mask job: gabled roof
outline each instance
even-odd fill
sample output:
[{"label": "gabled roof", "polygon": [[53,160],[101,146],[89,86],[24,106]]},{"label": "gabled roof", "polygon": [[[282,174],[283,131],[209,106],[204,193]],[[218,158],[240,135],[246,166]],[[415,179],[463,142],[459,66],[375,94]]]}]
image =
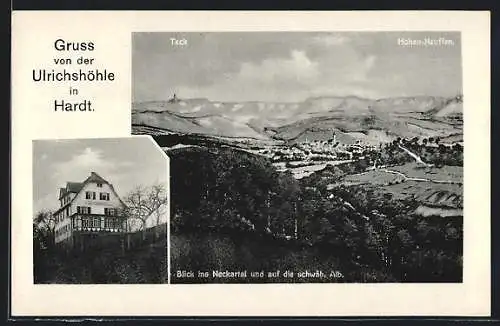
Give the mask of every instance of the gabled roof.
[{"label": "gabled roof", "polygon": [[84,184],[90,182],[100,183],[104,183],[109,184],[109,182],[107,181],[96,173],[97,172],[91,172],[91,175],[82,183]]},{"label": "gabled roof", "polygon": [[79,192],[84,184],[77,182],[67,182],[67,187],[66,189],[70,192]]},{"label": "gabled roof", "polygon": [[69,193],[78,193],[81,189],[83,187],[83,183],[75,182],[67,182],[66,187],[64,188],[60,188],[60,192],[59,199],[63,197]]},{"label": "gabled roof", "polygon": [[115,195],[119,200],[122,205],[126,207],[127,206],[120,197],[117,193],[112,184],[110,183],[95,172],[91,172],[90,176],[84,181],[80,183],[78,182],[67,182],[66,188],[60,188],[60,194],[59,199],[60,199],[69,193],[76,193],[76,194],[71,201],[62,207],[59,208],[54,214],[55,214],[70,205],[77,196],[78,194],[83,188],[86,184],[91,183],[104,183],[108,184]]},{"label": "gabled roof", "polygon": [[111,184],[109,182],[100,176],[95,172],[91,172],[91,175],[83,182],[67,182],[66,187],[64,188],[60,188],[60,194],[59,199],[65,196],[66,194],[71,193],[78,193],[82,189],[85,184],[90,182]]},{"label": "gabled roof", "polygon": [[82,189],[84,185],[90,182],[101,183],[105,183],[109,185],[111,189],[122,204],[123,206],[127,206],[126,205],[120,197],[114,188],[114,186],[95,172],[91,172],[91,174],[82,184]]}]

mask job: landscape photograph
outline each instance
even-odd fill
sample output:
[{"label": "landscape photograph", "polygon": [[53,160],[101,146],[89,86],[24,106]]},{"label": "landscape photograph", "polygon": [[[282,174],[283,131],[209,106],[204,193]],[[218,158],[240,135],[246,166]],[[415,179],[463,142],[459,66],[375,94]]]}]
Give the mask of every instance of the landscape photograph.
[{"label": "landscape photograph", "polygon": [[133,135],[150,135],[170,158],[170,279],[172,283],[404,283],[461,283],[463,267],[463,109],[461,41],[459,32],[141,32],[132,34],[132,89],[131,126]]}]

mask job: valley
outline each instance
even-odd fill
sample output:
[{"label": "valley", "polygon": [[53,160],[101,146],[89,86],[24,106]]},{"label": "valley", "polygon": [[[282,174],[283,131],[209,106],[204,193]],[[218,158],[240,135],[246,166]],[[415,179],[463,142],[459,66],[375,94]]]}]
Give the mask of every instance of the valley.
[{"label": "valley", "polygon": [[178,146],[203,144],[232,147],[269,158],[279,171],[291,171],[296,178],[300,179],[325,168],[328,164],[333,165],[345,163],[364,158],[368,154],[397,139],[408,139],[417,138],[426,145],[434,139],[441,139],[441,143],[450,146],[463,143],[462,128],[462,95],[452,98],[424,97],[392,98],[375,100],[356,97],[323,97],[311,98],[299,103],[275,103],[257,102],[228,103],[199,99],[182,99],[176,98],[164,101],[134,103],[132,113],[132,134],[151,134],[165,150]]},{"label": "valley", "polygon": [[[463,213],[463,138],[462,97],[451,98],[421,97],[372,100],[355,97],[335,98],[312,98],[300,103],[265,103],[259,102],[229,103],[215,102],[204,99],[177,99],[164,102],[135,103],[132,112],[132,133],[151,135],[171,159],[173,219],[171,223],[175,250],[189,250],[189,254],[173,256],[175,268],[179,270],[272,270],[288,265],[292,266],[315,267],[320,271],[339,269],[346,279],[322,281],[370,282],[461,281],[461,236]],[[219,279],[176,279],[172,276],[175,283],[224,282]],[[270,248],[251,241],[240,241],[248,237],[271,242]],[[445,260],[449,266],[436,272],[433,266]],[[248,280],[243,282],[287,282],[274,279]],[[206,239],[206,246],[194,245],[194,239]],[[294,281],[320,282],[317,279]]]}]

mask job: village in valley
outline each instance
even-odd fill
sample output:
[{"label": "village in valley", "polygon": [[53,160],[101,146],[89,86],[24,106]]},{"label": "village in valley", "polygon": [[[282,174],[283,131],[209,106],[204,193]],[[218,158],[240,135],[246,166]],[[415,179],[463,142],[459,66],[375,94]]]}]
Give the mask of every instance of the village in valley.
[{"label": "village in valley", "polygon": [[[414,58],[402,48],[391,33],[328,34],[272,33],[261,34],[187,33],[182,36],[203,50],[203,61],[197,51],[183,51],[161,46],[172,37],[171,33],[145,34],[137,33],[133,64],[137,68],[131,112],[131,134],[151,136],[170,158],[172,209],[171,230],[172,270],[296,270],[339,270],[344,277],[340,279],[305,280],[301,278],[273,279],[172,278],[173,283],[268,282],[408,282],[445,281],[460,282],[462,278],[463,166],[463,99],[460,75],[460,46],[441,53],[427,49]],[[407,70],[409,57],[418,61],[418,70]],[[171,71],[171,75],[156,74],[160,66]],[[275,52],[270,51],[270,44],[276,44]]]},{"label": "village in valley", "polygon": [[[422,150],[431,150],[451,151],[455,148],[463,148],[463,141],[451,142],[442,142],[439,137],[427,137],[408,139],[397,138],[391,142],[387,143],[372,144],[363,142],[360,140],[350,144],[341,143],[336,140],[336,133],[332,131],[332,137],[327,140],[314,140],[310,141],[306,139],[304,142],[288,144],[277,144],[269,145],[267,144],[256,146],[254,142],[246,151],[269,158],[278,171],[284,172],[288,170],[291,171],[296,179],[300,179],[316,171],[322,170],[328,165],[338,165],[362,160],[366,160],[370,165],[369,169],[374,169],[383,165],[379,157],[386,146],[397,144],[402,153],[406,153],[408,157],[413,159],[424,166],[429,165],[424,162],[417,153]],[[416,153],[412,152],[414,149]]]},{"label": "village in valley", "polygon": [[[347,98],[341,101],[336,99],[322,98],[312,99],[307,101],[335,101],[341,104],[337,107],[321,107],[324,111],[307,114],[302,119],[290,112],[279,113],[278,117],[291,116],[291,124],[275,127],[257,127],[248,122],[241,124],[239,114],[250,117],[255,121],[259,119],[261,109],[270,104],[260,103],[220,103],[202,99],[182,99],[175,92],[166,102],[143,103],[133,110],[132,118],[133,122],[132,127],[133,133],[151,135],[165,151],[179,148],[203,146],[227,146],[258,155],[270,160],[279,172],[290,171],[297,180],[323,169],[328,165],[336,165],[363,160],[367,161],[372,169],[384,164],[382,154],[388,146],[397,145],[398,151],[425,166],[425,159],[420,158],[419,153],[449,152],[463,147],[461,104],[463,100],[462,94],[444,99],[430,97],[424,98],[385,99],[389,105],[409,105],[404,110],[412,110],[428,100],[431,106],[426,111],[418,112],[412,111],[397,113],[387,116],[371,108],[370,103],[375,106],[382,100],[364,102],[356,98]],[[344,106],[359,105],[360,113],[343,116]],[[272,104],[273,108],[284,106],[282,110],[287,110],[287,104],[276,105]],[[289,104],[291,111],[297,104]],[[432,128],[443,128],[443,130],[435,130],[431,132]],[[263,120],[265,124],[271,122]]]}]

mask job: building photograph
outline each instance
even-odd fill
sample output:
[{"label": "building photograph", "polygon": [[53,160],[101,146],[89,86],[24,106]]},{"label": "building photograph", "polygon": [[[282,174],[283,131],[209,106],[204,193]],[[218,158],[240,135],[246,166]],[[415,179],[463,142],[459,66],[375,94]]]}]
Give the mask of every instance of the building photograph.
[{"label": "building photograph", "polygon": [[33,255],[35,283],[79,283],[83,284],[106,283],[168,283],[167,226],[169,211],[168,172],[168,159],[161,149],[147,136],[123,138],[58,140],[38,140],[33,142]]},{"label": "building photograph", "polygon": [[76,232],[82,232],[99,234],[103,232],[108,233],[121,233],[126,231],[126,218],[123,214],[126,205],[119,196],[111,183],[104,179],[95,172],[91,172],[88,178],[81,182],[75,182],[69,181],[64,188],[60,188],[59,196],[60,208],[53,213],[56,223],[54,240],[56,244],[66,243],[74,248]]}]

